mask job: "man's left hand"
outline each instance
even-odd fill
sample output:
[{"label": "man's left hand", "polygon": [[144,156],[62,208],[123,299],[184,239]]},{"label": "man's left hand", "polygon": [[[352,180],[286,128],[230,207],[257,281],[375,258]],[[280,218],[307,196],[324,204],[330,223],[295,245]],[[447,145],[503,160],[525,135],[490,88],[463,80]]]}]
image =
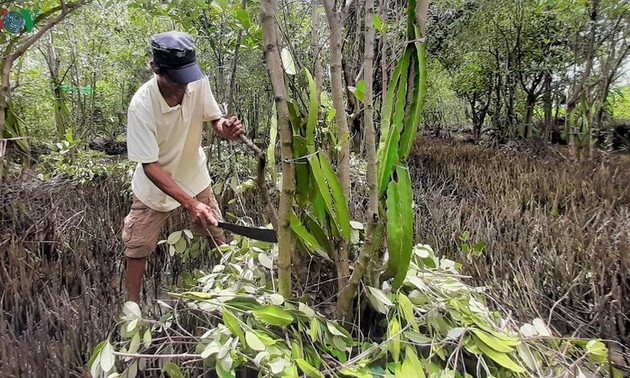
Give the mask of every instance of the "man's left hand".
[{"label": "man's left hand", "polygon": [[235,116],[231,117],[223,120],[221,125],[222,129],[222,136],[227,139],[233,141],[239,139],[240,135],[244,133],[244,129],[240,120]]}]

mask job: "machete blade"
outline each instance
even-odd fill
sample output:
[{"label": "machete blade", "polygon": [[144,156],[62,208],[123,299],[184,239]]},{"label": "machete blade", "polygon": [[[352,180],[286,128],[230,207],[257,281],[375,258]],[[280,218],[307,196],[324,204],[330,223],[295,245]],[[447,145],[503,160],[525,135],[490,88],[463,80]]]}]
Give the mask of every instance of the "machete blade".
[{"label": "machete blade", "polygon": [[222,222],[218,222],[219,227],[230,231],[240,235],[265,242],[276,243],[278,240],[276,231],[272,229],[261,228],[255,227],[250,227],[228,223]]}]

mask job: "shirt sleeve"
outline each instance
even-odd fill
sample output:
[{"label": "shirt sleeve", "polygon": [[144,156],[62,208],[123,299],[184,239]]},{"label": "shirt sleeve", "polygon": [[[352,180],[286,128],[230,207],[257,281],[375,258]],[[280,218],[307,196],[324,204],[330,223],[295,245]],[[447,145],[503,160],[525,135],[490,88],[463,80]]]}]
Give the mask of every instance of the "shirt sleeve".
[{"label": "shirt sleeve", "polygon": [[208,78],[206,76],[201,82],[201,91],[203,94],[203,110],[202,117],[203,121],[213,121],[218,119],[223,116],[218,104],[214,97],[210,87]]},{"label": "shirt sleeve", "polygon": [[137,103],[130,105],[128,112],[127,139],[128,158],[133,161],[140,163],[150,163],[157,162],[159,157],[159,150],[156,138],[156,124],[146,108]]}]

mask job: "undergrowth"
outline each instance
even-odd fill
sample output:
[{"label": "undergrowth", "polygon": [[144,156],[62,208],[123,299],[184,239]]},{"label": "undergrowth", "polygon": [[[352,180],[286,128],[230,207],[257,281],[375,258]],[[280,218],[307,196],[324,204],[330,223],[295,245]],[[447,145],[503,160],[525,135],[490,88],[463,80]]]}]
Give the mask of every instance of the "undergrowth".
[{"label": "undergrowth", "polygon": [[469,286],[459,271],[459,263],[437,256],[428,245],[415,245],[411,265],[401,288],[393,292],[386,282],[383,287],[363,287],[363,297],[379,315],[366,333],[360,324],[346,328],[316,312],[310,304],[284,298],[275,292],[273,271],[276,249],[275,245],[238,239],[222,247],[222,261],[209,272],[197,272],[195,285],[171,294],[172,300],[158,301],[163,315],[157,319],[148,316],[133,302],[126,303],[119,323],[110,336],[96,347],[88,366],[93,377],[135,377],[140,370],[147,374],[165,372],[171,377],[196,376],[213,369],[219,377],[235,377],[238,370],[246,367],[260,377],[334,376],[363,377],[558,377],[608,373],[607,348],[601,341],[561,337],[555,334],[546,322],[538,318],[526,323],[520,323],[506,312],[492,311],[487,303],[493,300],[480,288]]}]

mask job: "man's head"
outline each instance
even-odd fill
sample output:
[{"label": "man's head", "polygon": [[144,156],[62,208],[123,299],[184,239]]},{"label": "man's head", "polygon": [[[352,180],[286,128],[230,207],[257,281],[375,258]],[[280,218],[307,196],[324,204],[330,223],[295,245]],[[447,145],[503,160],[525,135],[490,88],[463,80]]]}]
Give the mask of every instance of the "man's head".
[{"label": "man's head", "polygon": [[186,33],[175,31],[164,32],[157,34],[152,37],[150,43],[154,66],[159,69],[159,72],[164,74],[174,82],[180,84],[186,84],[197,80],[205,76],[196,62],[195,45],[191,36]]}]

